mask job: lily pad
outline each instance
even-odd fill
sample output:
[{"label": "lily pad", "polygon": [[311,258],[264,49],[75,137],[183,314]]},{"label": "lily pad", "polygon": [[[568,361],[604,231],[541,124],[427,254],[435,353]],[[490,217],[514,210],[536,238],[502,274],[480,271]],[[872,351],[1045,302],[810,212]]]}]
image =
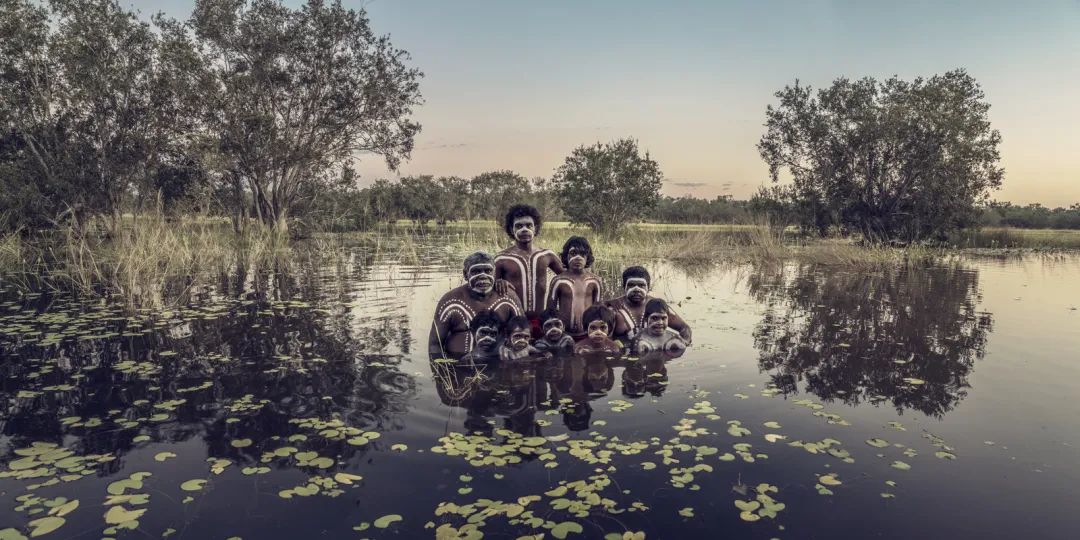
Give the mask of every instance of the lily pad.
[{"label": "lily pad", "polygon": [[377,519],[373,522],[374,526],[381,529],[385,529],[394,523],[403,520],[402,516],[396,514],[392,514],[381,517]]},{"label": "lily pad", "polygon": [[911,466],[905,462],[899,461],[894,461],[890,466],[899,470],[910,470]]},{"label": "lily pad", "polygon": [[134,521],[138,519],[145,513],[147,509],[128,510],[122,506],[118,505],[112,507],[105,513],[104,518],[106,523],[112,525],[118,525]]},{"label": "lily pad", "polygon": [[889,442],[883,439],[877,438],[872,438],[865,441],[868,445],[878,448],[883,448],[889,445]]},{"label": "lily pad", "polygon": [[571,533],[579,534],[583,532],[583,529],[581,525],[575,522],[567,521],[558,524],[551,529],[552,536],[561,540],[566,538]]},{"label": "lily pad", "polygon": [[30,528],[30,537],[38,537],[52,532],[63,526],[66,521],[64,518],[55,516],[50,516],[31,521],[27,524]]},{"label": "lily pad", "polygon": [[187,491],[201,491],[208,480],[202,479],[193,479],[183,482],[180,486],[182,490]]}]

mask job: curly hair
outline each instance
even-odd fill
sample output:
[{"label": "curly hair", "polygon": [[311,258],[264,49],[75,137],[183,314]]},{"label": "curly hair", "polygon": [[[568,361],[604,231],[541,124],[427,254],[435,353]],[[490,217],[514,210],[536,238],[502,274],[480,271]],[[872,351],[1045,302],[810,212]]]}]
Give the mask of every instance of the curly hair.
[{"label": "curly hair", "polygon": [[625,269],[622,274],[622,285],[625,287],[627,281],[632,278],[642,278],[651,286],[651,277],[648,271],[643,266],[632,266]]},{"label": "curly hair", "polygon": [[476,314],[471,320],[469,325],[470,331],[475,332],[482,327],[496,327],[502,333],[504,323],[500,317],[494,311],[488,310],[483,310]]},{"label": "curly hair", "polygon": [[593,252],[591,246],[586,238],[579,236],[572,236],[564,243],[560,257],[564,267],[569,267],[569,250],[574,247],[586,253],[586,268],[591,267],[594,261]]},{"label": "curly hair", "polygon": [[643,318],[646,319],[653,313],[658,313],[669,314],[669,309],[668,305],[663,299],[655,298],[648,301],[645,306]]},{"label": "curly hair", "polygon": [[534,207],[530,205],[520,204],[516,204],[509,208],[505,216],[503,224],[506,234],[512,238],[514,238],[512,227],[514,220],[523,217],[531,217],[535,225],[535,233],[539,235],[542,225],[542,218],[538,210]]}]

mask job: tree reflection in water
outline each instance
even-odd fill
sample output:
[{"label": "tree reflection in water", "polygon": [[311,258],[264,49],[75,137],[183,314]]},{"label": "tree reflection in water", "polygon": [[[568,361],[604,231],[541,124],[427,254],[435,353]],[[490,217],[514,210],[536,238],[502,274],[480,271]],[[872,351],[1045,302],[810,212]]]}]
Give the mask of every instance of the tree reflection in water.
[{"label": "tree reflection in water", "polygon": [[[301,431],[291,420],[305,418],[338,419],[348,426],[383,432],[400,428],[400,418],[417,391],[415,379],[397,368],[410,345],[405,314],[390,312],[385,318],[360,319],[337,298],[326,298],[327,289],[315,280],[345,281],[316,271],[284,272],[250,272],[243,268],[221,277],[219,289],[194,294],[193,304],[171,310],[127,316],[119,306],[87,305],[67,299],[38,298],[9,304],[0,324],[19,330],[0,336],[0,434],[8,438],[5,450],[24,447],[35,441],[60,443],[80,454],[111,453],[119,457],[136,447],[136,434],[160,442],[178,442],[201,437],[211,457],[226,457],[241,465],[258,463],[265,444]],[[307,444],[325,455],[340,456],[340,463],[368,451],[369,446],[351,446],[344,441],[319,438]],[[42,345],[19,335],[45,335],[54,332],[67,334],[56,344]],[[240,449],[229,443],[238,439],[250,439],[257,443]],[[105,475],[123,466],[117,459],[102,471]],[[277,460],[272,466],[289,467],[289,460]],[[347,296],[354,291],[334,290],[334,294]]]},{"label": "tree reflection in water", "polygon": [[913,268],[900,265],[872,271],[842,271],[808,264],[755,267],[747,279],[751,296],[766,305],[765,314],[753,333],[761,370],[770,372],[773,384],[785,393],[793,394],[803,390],[826,400],[839,400],[849,404],[890,401],[899,413],[908,408],[939,417],[952,409],[967,395],[968,377],[976,361],[983,356],[993,320],[989,313],[977,311],[980,298],[977,272],[958,263]]}]

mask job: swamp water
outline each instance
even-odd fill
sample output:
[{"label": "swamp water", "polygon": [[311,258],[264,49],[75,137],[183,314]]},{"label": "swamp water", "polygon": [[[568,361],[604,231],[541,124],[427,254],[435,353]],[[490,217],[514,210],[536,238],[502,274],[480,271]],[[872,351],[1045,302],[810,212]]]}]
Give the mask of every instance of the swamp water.
[{"label": "swamp water", "polygon": [[[461,282],[458,270],[432,261],[402,262],[357,251],[331,264],[275,275],[232,273],[181,307],[127,314],[121,306],[42,295],[22,298],[3,286],[0,324],[0,539],[40,535],[50,538],[356,538],[491,537],[598,538],[631,530],[655,538],[1016,538],[1075,538],[1080,528],[1075,496],[1080,490],[1080,260],[962,260],[924,268],[858,272],[796,264],[683,269],[664,262],[651,262],[656,293],[669,299],[694,330],[694,345],[681,359],[606,362],[565,359],[531,367],[489,369],[479,376],[428,362],[425,343],[434,305],[441,294]],[[617,267],[601,267],[611,285]]]}]

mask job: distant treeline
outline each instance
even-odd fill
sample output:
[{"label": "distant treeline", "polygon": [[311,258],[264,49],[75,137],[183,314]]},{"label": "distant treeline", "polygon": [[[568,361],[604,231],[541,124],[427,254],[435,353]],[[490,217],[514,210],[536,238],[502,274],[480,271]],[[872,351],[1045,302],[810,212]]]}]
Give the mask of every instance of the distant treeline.
[{"label": "distant treeline", "polygon": [[[521,203],[536,206],[547,221],[568,221],[568,217],[561,207],[557,192],[549,179],[540,177],[530,179],[511,171],[491,171],[469,179],[451,176],[436,177],[431,175],[407,176],[395,181],[381,179],[366,187],[356,187],[350,182],[343,182],[331,191],[316,198],[313,205],[304,215],[308,225],[317,229],[338,231],[368,229],[379,224],[403,220],[442,223],[473,220],[499,221],[511,205]],[[734,200],[729,196],[720,196],[710,200],[688,196],[680,197],[663,196],[644,215],[644,221],[659,223],[697,224],[754,222],[751,202]]]},{"label": "distant treeline", "polygon": [[[380,224],[403,220],[442,223],[473,220],[499,221],[508,206],[519,203],[535,205],[548,221],[563,221],[569,219],[560,207],[559,200],[550,180],[542,177],[528,178],[511,171],[491,171],[469,179],[451,176],[438,177],[430,175],[404,177],[395,181],[381,179],[366,187],[356,187],[354,181],[345,181],[333,190],[317,198],[306,214],[310,226],[324,230],[364,230]],[[687,196],[678,197],[664,196],[645,215],[646,222],[686,224],[746,224],[776,221],[775,216],[767,216],[768,207],[757,199],[736,200],[729,196],[720,196],[710,199]],[[1036,204],[1025,206],[996,202],[980,209],[979,225],[1037,228],[1080,229],[1080,203],[1067,208],[1049,208]]]},{"label": "distant treeline", "polygon": [[982,209],[980,225],[987,226],[1004,226],[1022,228],[1075,229],[1080,229],[1080,203],[1074,204],[1067,208],[1047,208],[1037,203],[1021,206],[1006,202],[995,202]]}]

